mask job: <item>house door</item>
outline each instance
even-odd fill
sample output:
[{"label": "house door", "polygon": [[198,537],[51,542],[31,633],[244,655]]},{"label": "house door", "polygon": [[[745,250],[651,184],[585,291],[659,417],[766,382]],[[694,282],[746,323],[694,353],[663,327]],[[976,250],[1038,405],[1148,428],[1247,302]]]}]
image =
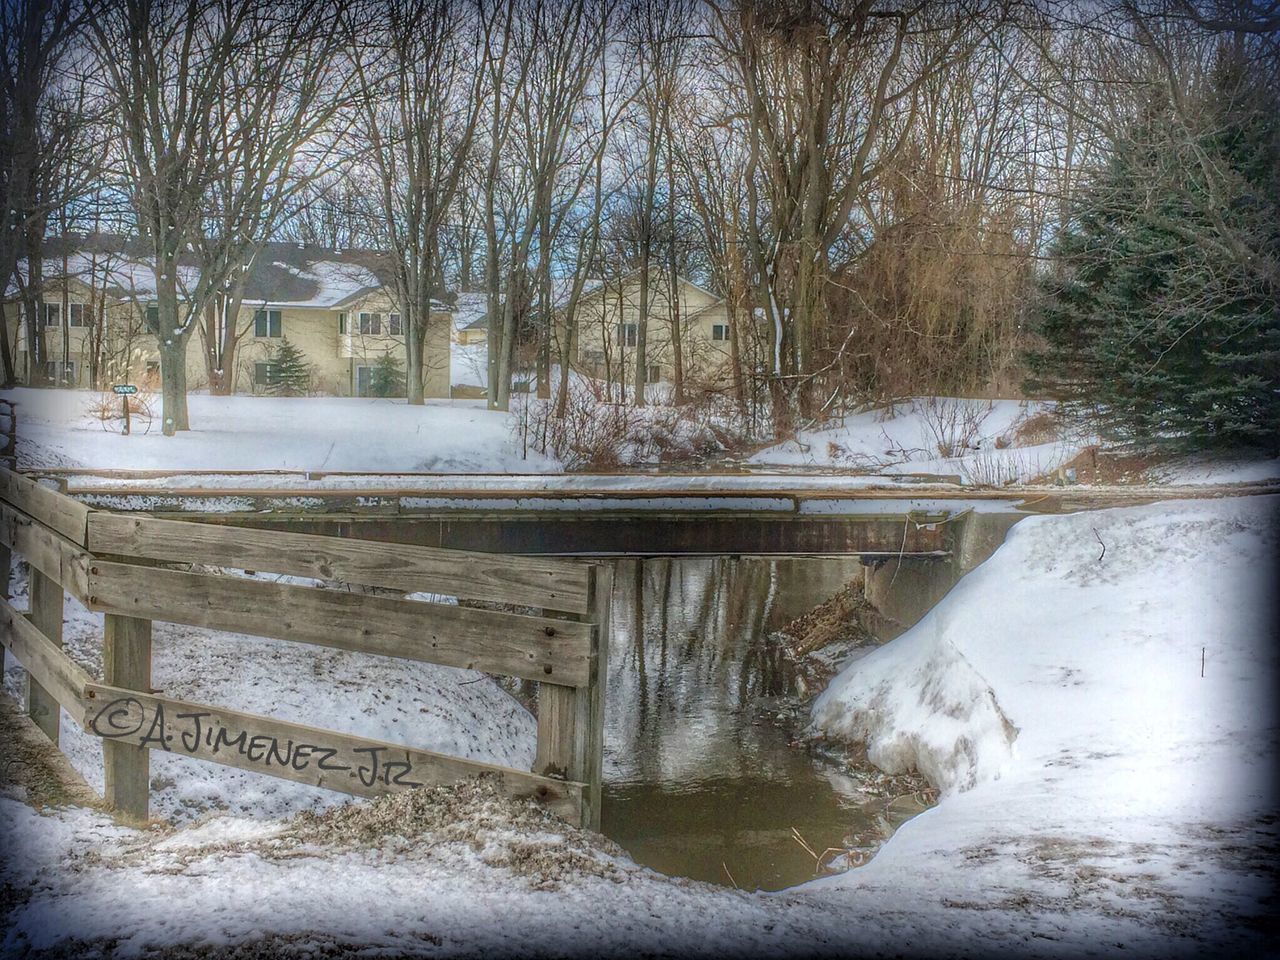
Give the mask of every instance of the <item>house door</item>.
[{"label": "house door", "polygon": [[362,365],[356,367],[356,396],[361,397],[366,397],[370,395],[370,391],[373,368],[372,366]]}]

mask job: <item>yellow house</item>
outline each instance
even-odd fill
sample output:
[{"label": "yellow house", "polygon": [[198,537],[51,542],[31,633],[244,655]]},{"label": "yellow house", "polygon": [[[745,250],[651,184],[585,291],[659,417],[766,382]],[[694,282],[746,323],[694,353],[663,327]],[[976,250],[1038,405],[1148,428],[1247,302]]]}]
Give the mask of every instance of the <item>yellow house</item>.
[{"label": "yellow house", "polygon": [[[675,298],[671,294],[671,285],[665,272],[654,271],[649,285],[645,351],[648,383],[672,380],[674,372],[674,334],[678,328],[685,376],[689,381],[720,382],[728,375],[732,331],[725,299],[685,278],[677,278]],[[630,381],[634,376],[639,327],[640,284],[638,271],[615,280],[587,284],[576,308],[577,335],[576,362],[580,370],[590,376]]]},{"label": "yellow house", "polygon": [[457,295],[453,313],[454,325],[454,342],[463,346],[472,346],[487,342],[488,332],[488,294],[481,292],[464,292]]},{"label": "yellow house", "polygon": [[[365,395],[376,362],[387,353],[403,361],[405,348],[401,312],[383,280],[383,257],[375,251],[330,249],[289,243],[268,243],[249,270],[242,303],[232,329],[236,342],[230,378],[233,393],[263,393],[269,381],[274,355],[285,338],[301,350],[311,368],[312,392],[340,396]],[[157,317],[152,270],[137,242],[106,234],[66,239],[67,252],[45,260],[41,314],[46,375],[68,386],[92,387],[141,378],[158,370]],[[450,308],[435,302],[429,319],[424,353],[426,396],[450,396]],[[210,370],[220,370],[217,346],[225,341],[226,317],[211,309],[188,340],[187,366],[190,389],[208,387]],[[3,304],[18,377],[29,381],[32,371],[23,312],[12,288]]]}]

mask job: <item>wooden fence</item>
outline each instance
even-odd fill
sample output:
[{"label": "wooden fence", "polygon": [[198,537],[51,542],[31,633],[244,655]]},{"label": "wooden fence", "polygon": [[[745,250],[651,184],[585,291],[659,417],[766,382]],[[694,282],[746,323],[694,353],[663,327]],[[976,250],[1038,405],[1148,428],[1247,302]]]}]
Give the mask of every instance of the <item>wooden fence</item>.
[{"label": "wooden fence", "polygon": [[[502,794],[535,799],[572,822],[598,829],[610,584],[608,567],[563,560],[497,555],[171,520],[96,510],[30,478],[0,467],[0,642],[28,670],[30,716],[57,744],[60,706],[104,743],[106,800],[131,817],[148,817],[149,750],[177,753],[361,796],[369,796],[490,773]],[[472,669],[530,680],[538,683],[537,755],[532,772],[503,767],[172,698],[151,686],[151,623],[157,620]],[[191,571],[193,563],[531,607],[533,615]],[[95,681],[61,649],[64,591],[105,616],[102,681]],[[8,603],[9,551],[26,558],[30,568],[30,610],[24,615]]]}]

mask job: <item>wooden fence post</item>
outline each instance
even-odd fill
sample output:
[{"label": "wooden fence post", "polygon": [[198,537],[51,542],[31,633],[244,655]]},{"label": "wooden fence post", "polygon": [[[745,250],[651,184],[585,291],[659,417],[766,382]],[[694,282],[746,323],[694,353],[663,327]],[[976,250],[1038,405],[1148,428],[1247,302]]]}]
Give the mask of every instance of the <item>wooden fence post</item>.
[{"label": "wooden fence post", "polygon": [[538,693],[538,736],[534,772],[544,775],[561,777],[585,783],[580,825],[593,830],[600,830],[602,783],[603,727],[609,629],[609,598],[612,577],[608,568],[598,565],[592,567],[588,587],[590,612],[585,617],[596,624],[591,636],[590,675],[587,685],[577,688],[551,683],[540,683]]},{"label": "wooden fence post", "polygon": [[[29,569],[29,620],[42,634],[60,648],[63,644],[63,618],[64,596],[62,585],[31,565]],[[57,699],[27,673],[27,692],[28,714],[34,722],[55,745],[59,743],[60,707]]]},{"label": "wooden fence post", "polygon": [[[7,544],[0,543],[0,599],[7,601],[11,599],[10,592],[12,554]],[[0,679],[4,673],[6,651],[0,648]]]},{"label": "wooden fence post", "polygon": [[[151,657],[152,635],[151,621],[119,615],[106,614],[103,659],[105,684],[149,693],[151,689]],[[115,808],[139,820],[146,820],[149,815],[149,757],[147,748],[104,738],[104,793],[106,801]]]},{"label": "wooden fence post", "polygon": [[591,585],[591,618],[596,627],[594,634],[595,651],[590,685],[583,689],[586,734],[584,740],[585,769],[583,779],[587,786],[584,792],[584,826],[599,832],[601,825],[603,761],[606,693],[607,688],[612,586],[612,566],[598,563],[593,569],[594,575]]}]

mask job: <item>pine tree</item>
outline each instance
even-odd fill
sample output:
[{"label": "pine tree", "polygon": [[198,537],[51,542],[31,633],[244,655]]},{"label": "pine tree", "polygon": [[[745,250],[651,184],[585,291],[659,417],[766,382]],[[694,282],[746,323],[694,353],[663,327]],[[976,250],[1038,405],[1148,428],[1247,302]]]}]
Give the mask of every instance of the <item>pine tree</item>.
[{"label": "pine tree", "polygon": [[1046,346],[1029,356],[1033,376],[1063,399],[1065,408],[1093,421],[1106,436],[1171,448],[1201,449],[1255,446],[1280,453],[1280,285],[1275,276],[1280,257],[1280,125],[1274,97],[1252,85],[1246,71],[1224,58],[1206,95],[1194,131],[1167,100],[1153,99],[1076,205],[1069,226],[1057,243],[1055,271],[1043,282],[1039,329]]},{"label": "pine tree", "polygon": [[384,353],[376,361],[370,375],[369,395],[375,397],[402,397],[406,395],[406,380],[403,368],[399,359],[391,353]]},{"label": "pine tree", "polygon": [[309,392],[312,374],[311,367],[301,350],[294,345],[285,336],[272,354],[267,387],[269,392],[277,396],[303,396]]}]

